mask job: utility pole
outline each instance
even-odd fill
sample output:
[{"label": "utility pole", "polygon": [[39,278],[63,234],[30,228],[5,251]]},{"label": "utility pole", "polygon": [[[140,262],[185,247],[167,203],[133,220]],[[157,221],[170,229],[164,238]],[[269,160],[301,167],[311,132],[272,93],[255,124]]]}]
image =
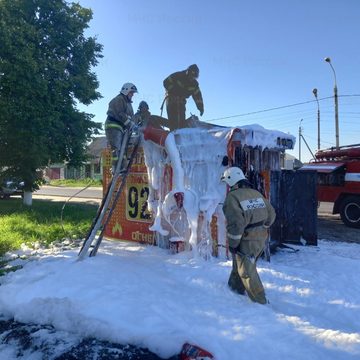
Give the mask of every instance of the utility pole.
[{"label": "utility pole", "polygon": [[303,119],[300,120],[299,129],[299,161],[301,161],[301,147],[302,131],[301,124],[303,120]]},{"label": "utility pole", "polygon": [[315,157],[312,151],[304,137],[302,133],[301,121],[302,123],[303,119],[302,119],[300,120],[299,129],[299,161],[301,161],[301,140],[303,140],[306,146],[311,154],[313,159],[315,159]]},{"label": "utility pole", "polygon": [[328,62],[331,67],[332,70],[334,75],[334,92],[335,112],[335,122],[336,142],[336,149],[339,149],[339,128],[338,109],[338,91],[337,87],[336,74],[333,66],[332,65],[331,60],[329,57],[325,57],[325,62]]},{"label": "utility pole", "polygon": [[313,93],[316,99],[317,103],[317,114],[318,130],[318,150],[320,150],[320,110],[318,98],[318,91],[315,87],[313,90]]}]

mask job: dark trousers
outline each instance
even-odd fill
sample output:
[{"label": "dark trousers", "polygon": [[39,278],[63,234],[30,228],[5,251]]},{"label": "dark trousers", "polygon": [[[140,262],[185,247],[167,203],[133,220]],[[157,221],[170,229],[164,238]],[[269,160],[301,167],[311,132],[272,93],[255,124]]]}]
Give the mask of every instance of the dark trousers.
[{"label": "dark trousers", "polygon": [[185,108],[186,103],[186,99],[182,97],[176,96],[168,95],[166,102],[166,106],[168,118],[169,122],[170,130],[187,127],[186,118],[185,120],[186,106]]},{"label": "dark trousers", "polygon": [[105,130],[107,141],[111,148],[112,152],[112,170],[113,174],[114,174],[117,163],[119,160],[120,152],[123,140],[124,135],[122,131],[117,128],[109,128]]}]

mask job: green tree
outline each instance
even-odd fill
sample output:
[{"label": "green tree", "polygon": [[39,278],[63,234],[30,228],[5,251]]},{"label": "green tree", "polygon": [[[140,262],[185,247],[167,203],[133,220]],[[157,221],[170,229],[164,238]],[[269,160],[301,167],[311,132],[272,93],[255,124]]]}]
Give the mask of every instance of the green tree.
[{"label": "green tree", "polygon": [[26,192],[38,188],[37,171],[50,163],[66,161],[75,166],[84,161],[86,145],[93,135],[99,133],[102,124],[92,121],[93,115],[78,110],[76,106],[80,103],[87,105],[102,96],[96,91],[99,85],[96,75],[92,71],[101,57],[102,45],[96,42],[96,37],[85,37],[84,32],[92,18],[92,10],[81,7],[78,3],[68,3],[63,0],[0,0],[0,170],[24,180]]}]

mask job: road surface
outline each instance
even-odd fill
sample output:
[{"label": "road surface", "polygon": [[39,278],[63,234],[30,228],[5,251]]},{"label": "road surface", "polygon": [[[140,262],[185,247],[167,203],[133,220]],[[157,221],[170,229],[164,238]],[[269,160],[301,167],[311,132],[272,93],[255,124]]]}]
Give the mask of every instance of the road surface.
[{"label": "road surface", "polygon": [[61,201],[69,199],[71,197],[73,197],[72,200],[82,201],[83,200],[91,200],[96,202],[100,202],[103,196],[101,187],[96,187],[82,188],[78,187],[74,188],[75,187],[51,186],[42,186],[40,189],[33,193],[33,199],[40,198],[52,198],[55,200],[57,199]]}]

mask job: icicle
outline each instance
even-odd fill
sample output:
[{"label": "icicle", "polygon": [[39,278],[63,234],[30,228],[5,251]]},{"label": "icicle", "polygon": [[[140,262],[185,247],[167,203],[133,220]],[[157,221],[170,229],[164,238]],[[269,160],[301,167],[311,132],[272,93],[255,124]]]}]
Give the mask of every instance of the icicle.
[{"label": "icicle", "polygon": [[[186,249],[192,248],[194,256],[200,255],[208,259],[213,249],[213,241],[211,231],[211,223],[214,215],[217,219],[218,254],[225,255],[226,238],[225,223],[221,205],[226,195],[226,186],[220,182],[220,177],[225,168],[222,161],[227,152],[228,142],[233,140],[234,128],[188,128],[177,130],[163,136],[161,144],[154,144],[152,138],[144,142],[152,144],[144,147],[146,164],[148,168],[150,187],[149,206],[155,216],[154,223],[151,229],[157,231],[162,235],[168,233],[167,241],[179,244],[183,242]],[[287,138],[291,141],[296,142],[291,136],[275,131],[265,130],[261,125],[241,126],[236,133],[236,141],[249,147],[261,147],[261,149],[279,149],[280,144],[276,145],[277,138]],[[172,172],[166,172],[165,164],[171,164]],[[254,167],[259,167],[259,163],[255,163]]]},{"label": "icicle", "polygon": [[177,148],[175,140],[174,135],[173,133],[169,133],[166,139],[165,143],[165,147],[171,163],[173,171],[173,189],[176,189],[177,192],[183,192],[184,190],[184,173],[181,162],[179,152]]}]

